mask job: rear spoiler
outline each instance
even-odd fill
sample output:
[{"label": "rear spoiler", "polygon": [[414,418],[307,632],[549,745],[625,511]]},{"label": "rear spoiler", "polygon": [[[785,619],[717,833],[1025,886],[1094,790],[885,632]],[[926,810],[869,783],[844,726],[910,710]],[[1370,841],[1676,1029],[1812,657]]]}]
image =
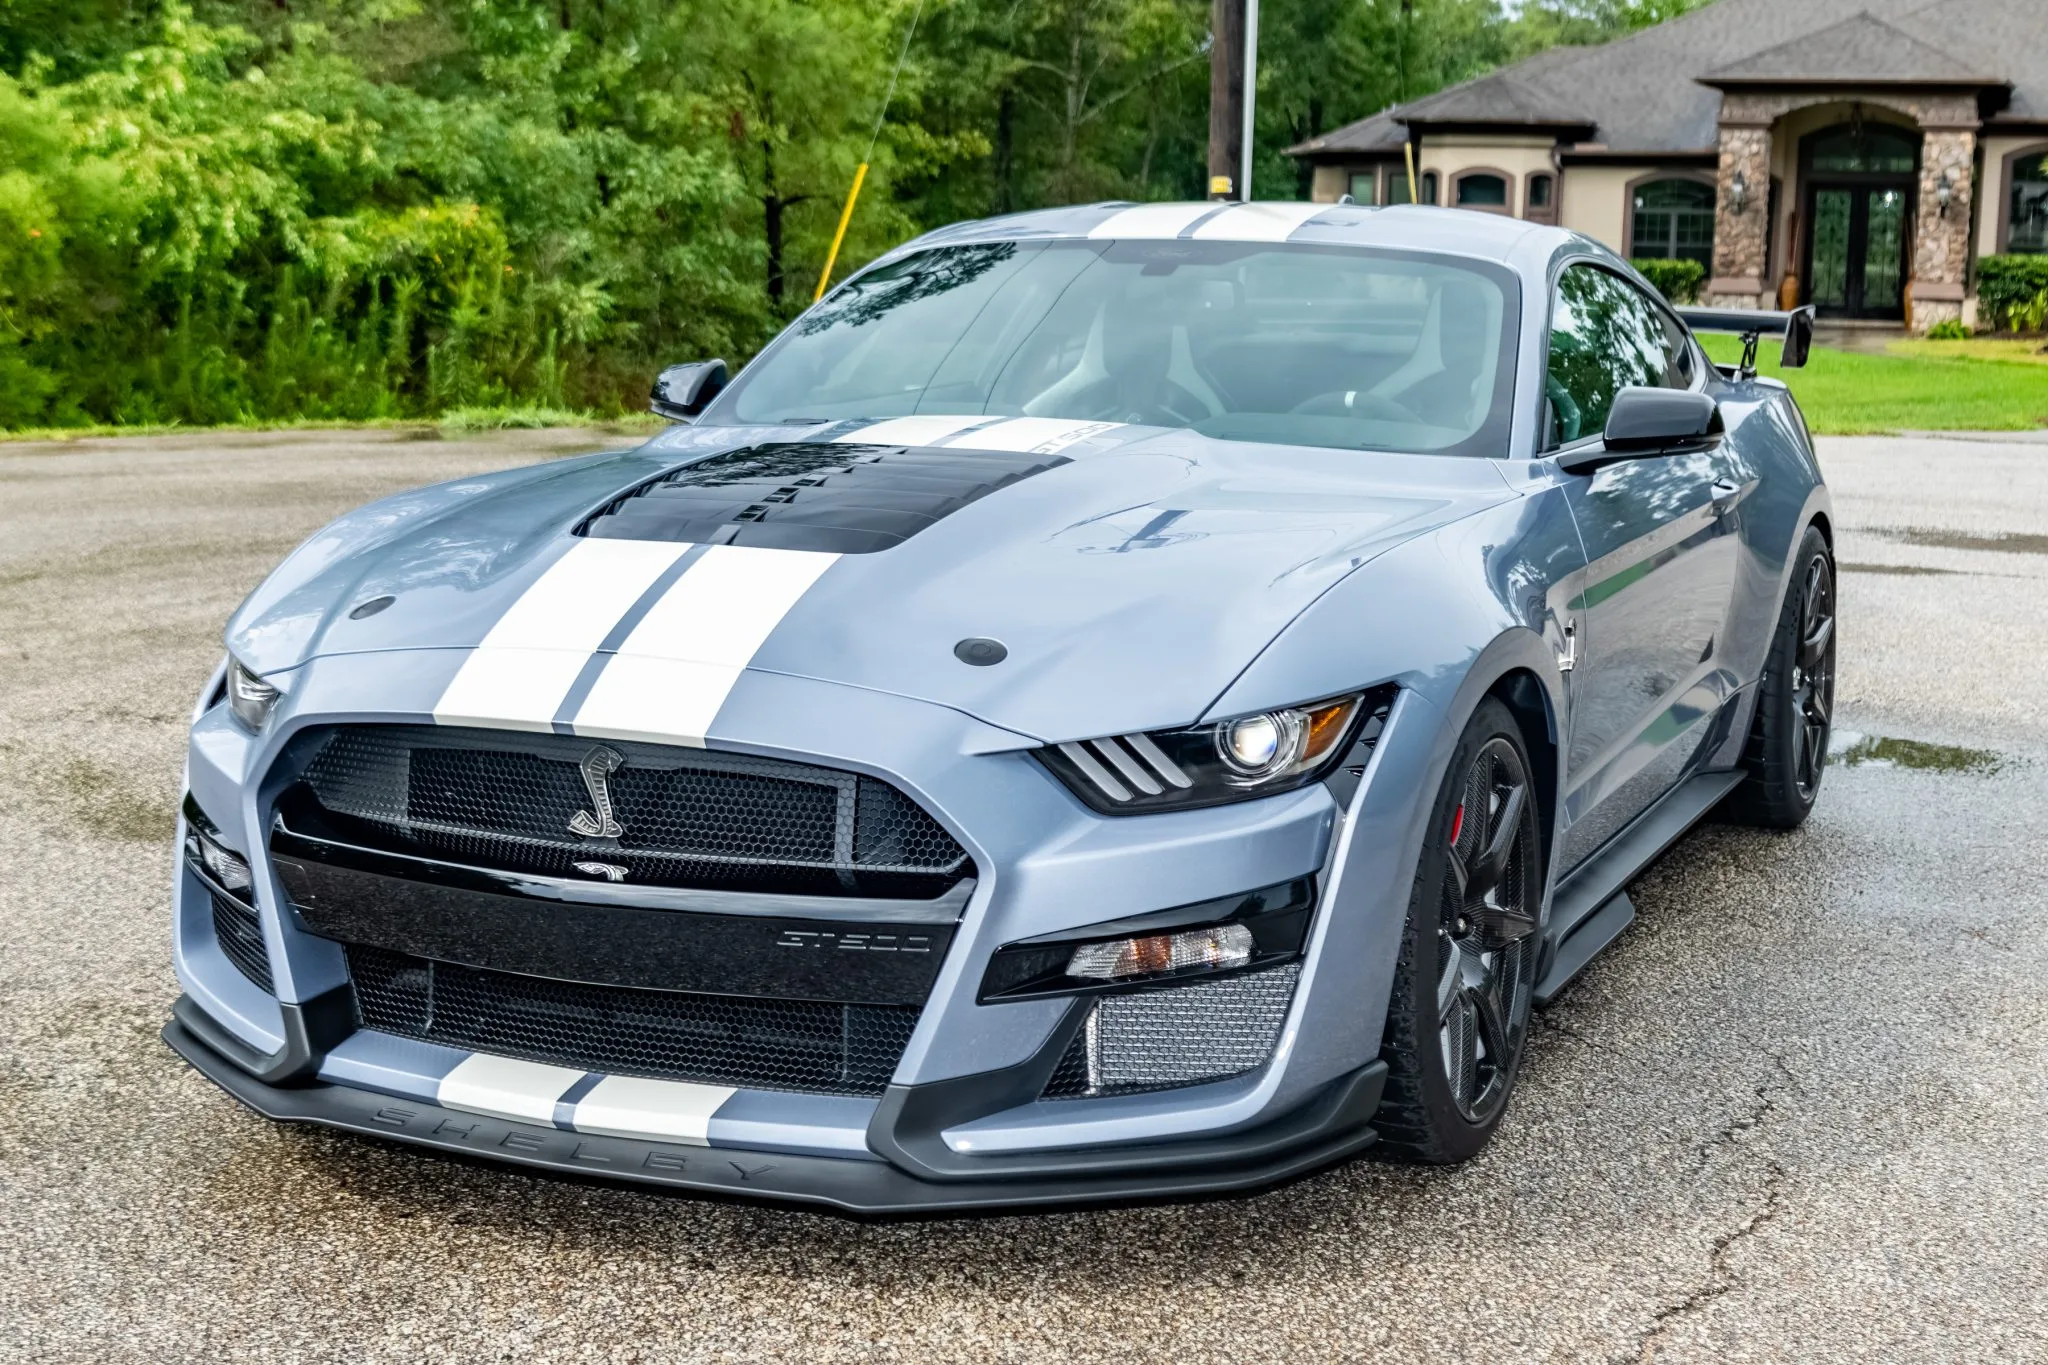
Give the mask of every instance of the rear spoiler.
[{"label": "rear spoiler", "polygon": [[1815,310],[1812,304],[1788,311],[1725,309],[1685,306],[1675,308],[1679,316],[1694,332],[1711,331],[1737,334],[1743,338],[1743,355],[1737,371],[1740,378],[1754,378],[1758,340],[1762,335],[1783,336],[1784,342],[1780,363],[1782,368],[1799,368],[1805,364],[1813,335]]}]

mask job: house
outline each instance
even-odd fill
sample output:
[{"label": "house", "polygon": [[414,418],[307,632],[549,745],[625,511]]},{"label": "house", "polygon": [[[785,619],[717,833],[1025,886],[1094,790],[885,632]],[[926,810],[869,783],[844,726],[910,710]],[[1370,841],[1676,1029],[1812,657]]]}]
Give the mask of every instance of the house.
[{"label": "house", "polygon": [[1289,151],[1313,165],[1313,198],[1380,204],[1409,202],[1406,150],[1412,145],[1422,201],[1517,216],[1582,231],[1631,257],[1691,258],[1707,269],[1702,301],[1731,308],[1816,304],[1822,316],[1903,321],[1921,331],[1947,319],[1975,323],[1974,262],[1991,253],[2048,253],[2048,0],[1723,0],[1605,46],[1551,51],[1306,141]]}]

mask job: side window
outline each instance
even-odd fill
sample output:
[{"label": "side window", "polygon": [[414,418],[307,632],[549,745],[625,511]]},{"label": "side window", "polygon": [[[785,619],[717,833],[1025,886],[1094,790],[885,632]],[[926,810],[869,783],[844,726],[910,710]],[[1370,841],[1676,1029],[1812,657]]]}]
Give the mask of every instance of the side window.
[{"label": "side window", "polygon": [[1602,432],[1617,391],[1628,386],[1681,387],[1690,381],[1677,379],[1677,358],[1665,317],[1632,286],[1618,276],[1588,265],[1573,265],[1560,276],[1553,305],[1546,389],[1546,448],[1562,445]]}]

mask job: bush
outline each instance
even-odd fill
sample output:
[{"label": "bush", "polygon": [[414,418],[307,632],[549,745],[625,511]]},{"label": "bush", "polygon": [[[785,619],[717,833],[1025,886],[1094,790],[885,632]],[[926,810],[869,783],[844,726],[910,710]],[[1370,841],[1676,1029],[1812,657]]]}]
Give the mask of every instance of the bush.
[{"label": "bush", "polygon": [[2003,326],[2013,331],[2039,331],[2048,320],[2048,255],[2005,254],[1982,257],[1977,264],[1977,279],[1980,313],[1993,327]]},{"label": "bush", "polygon": [[1631,263],[1672,305],[1694,303],[1706,278],[1706,268],[1698,261],[1662,258],[1633,259]]},{"label": "bush", "polygon": [[1932,326],[1926,334],[1927,339],[1941,341],[1970,339],[1973,330],[1958,319],[1946,319]]}]

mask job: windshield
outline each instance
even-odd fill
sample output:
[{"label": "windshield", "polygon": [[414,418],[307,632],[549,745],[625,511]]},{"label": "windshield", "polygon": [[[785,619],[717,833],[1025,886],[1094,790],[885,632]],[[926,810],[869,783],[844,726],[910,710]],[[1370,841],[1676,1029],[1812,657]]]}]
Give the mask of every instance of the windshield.
[{"label": "windshield", "polygon": [[1051,417],[1187,428],[1218,438],[1409,452],[1500,454],[1508,423],[1514,307],[1512,276],[1499,266],[1427,255],[1310,246],[1172,241],[991,242],[926,251],[860,275],[798,321],[740,376],[709,416],[716,423],[815,423],[921,414]]}]

